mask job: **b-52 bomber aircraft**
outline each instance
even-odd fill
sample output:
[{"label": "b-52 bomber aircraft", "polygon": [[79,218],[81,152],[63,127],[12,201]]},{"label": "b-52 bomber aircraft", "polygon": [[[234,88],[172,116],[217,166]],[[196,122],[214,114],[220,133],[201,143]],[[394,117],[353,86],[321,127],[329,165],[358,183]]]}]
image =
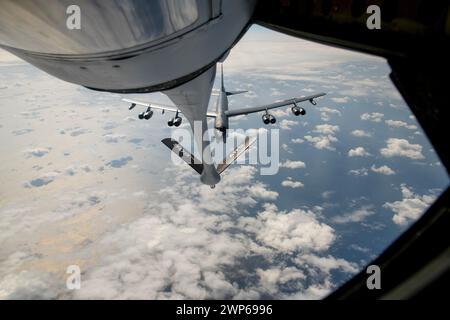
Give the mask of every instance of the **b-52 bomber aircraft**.
[{"label": "b-52 bomber aircraft", "polygon": [[[248,92],[244,90],[238,91],[227,91],[224,85],[223,66],[221,66],[221,88],[218,90],[213,90],[211,96],[218,96],[215,112],[207,111],[206,116],[215,119],[214,124],[214,128],[221,133],[223,141],[226,144],[226,133],[229,126],[229,118],[241,115],[245,115],[253,113],[264,112],[262,119],[263,123],[267,125],[276,123],[276,119],[273,115],[269,113],[269,110],[292,105],[291,111],[295,116],[306,115],[306,110],[297,104],[308,101],[313,105],[317,104],[315,99],[326,95],[326,93],[320,93],[305,97],[297,97],[277,102],[270,104],[253,107],[236,109],[229,110],[228,96],[245,93]],[[175,113],[175,116],[168,121],[168,127],[178,127],[182,124],[181,110],[174,106],[165,105],[158,103],[137,101],[132,99],[121,99],[125,102],[132,103],[128,110],[132,110],[137,105],[146,107],[145,111],[139,113],[138,118],[149,120],[153,115],[153,109],[162,110],[163,114],[166,111]]]},{"label": "b-52 bomber aircraft", "polygon": [[[262,119],[263,123],[267,125],[276,123],[276,118],[268,110],[292,105],[291,110],[294,116],[306,115],[306,110],[297,104],[308,101],[313,105],[317,104],[315,99],[326,95],[325,93],[320,93],[304,97],[297,97],[265,105],[236,109],[229,109],[228,96],[245,93],[248,91],[227,91],[224,86],[223,65],[221,65],[221,86],[219,90],[211,90],[211,96],[218,96],[216,104],[216,111],[206,111],[206,117],[214,118],[214,127],[217,133],[216,138],[221,135],[223,143],[226,143],[227,135],[227,131],[229,127],[229,118],[232,117],[254,113],[263,112]],[[161,141],[202,176],[201,181],[213,187],[220,179],[219,175],[233,162],[255,142],[255,139],[250,139],[248,136],[243,143],[239,146],[220,164],[216,168],[214,165],[209,176],[205,176],[205,167],[202,161],[197,159],[186,150],[175,140],[168,138]],[[137,105],[146,107],[145,111],[138,114],[138,118],[148,120],[153,116],[153,109],[162,110],[162,114],[166,111],[175,113],[175,116],[168,121],[168,127],[179,127],[182,122],[181,116],[182,112],[178,106],[171,106],[158,103],[148,102],[143,102],[131,99],[121,99],[125,102],[131,103],[129,110],[134,109]]]}]

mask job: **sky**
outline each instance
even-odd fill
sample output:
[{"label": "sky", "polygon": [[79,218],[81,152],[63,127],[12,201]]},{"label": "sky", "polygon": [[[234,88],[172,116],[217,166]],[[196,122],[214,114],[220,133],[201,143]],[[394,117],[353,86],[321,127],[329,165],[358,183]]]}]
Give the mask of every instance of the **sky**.
[{"label": "sky", "polygon": [[[126,95],[96,92],[54,78],[5,52],[0,50],[0,174],[3,182],[0,187],[0,299],[321,299],[362,269],[415,221],[448,185],[448,177],[437,156],[416,120],[389,79],[390,68],[383,59],[308,42],[254,26],[232,50],[224,64],[225,82],[227,90],[249,90],[244,94],[230,97],[230,108],[253,106],[316,92],[327,92],[317,105],[302,104],[308,113],[303,117],[294,117],[286,107],[273,112],[278,121],[272,128],[280,129],[280,167],[277,175],[261,175],[259,165],[235,165],[226,171],[220,184],[213,190],[201,184],[196,173],[185,165],[173,165],[169,152],[160,140],[172,134],[166,124],[170,115],[155,114],[150,121],[137,120],[137,108],[130,112],[120,98],[137,98],[144,101],[169,102],[163,94]],[[257,129],[263,126],[260,113],[230,120],[230,128]],[[67,290],[67,268],[77,264],[81,270],[81,290]]]}]

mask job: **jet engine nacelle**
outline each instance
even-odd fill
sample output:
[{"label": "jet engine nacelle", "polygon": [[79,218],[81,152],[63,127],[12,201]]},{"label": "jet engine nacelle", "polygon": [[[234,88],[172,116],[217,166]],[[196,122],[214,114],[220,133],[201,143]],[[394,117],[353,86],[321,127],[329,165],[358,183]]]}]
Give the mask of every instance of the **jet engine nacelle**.
[{"label": "jet engine nacelle", "polygon": [[310,99],[309,101],[312,105],[316,106],[314,105],[317,105],[317,103],[314,99]]},{"label": "jet engine nacelle", "polygon": [[303,108],[296,106],[295,106],[291,108],[292,113],[296,116],[302,115],[302,116],[306,114],[305,108],[304,110]]},{"label": "jet engine nacelle", "polygon": [[182,122],[182,118],[180,117],[176,117],[171,119],[168,121],[168,126],[171,127],[173,126],[178,127],[180,126]]},{"label": "jet engine nacelle", "polygon": [[176,117],[173,122],[173,124],[175,127],[179,127],[180,126],[182,122],[182,118],[180,117]]},{"label": "jet engine nacelle", "polygon": [[148,120],[153,116],[153,112],[152,110],[148,110],[144,113],[143,117],[144,119]]},{"label": "jet engine nacelle", "polygon": [[263,123],[267,125],[270,124],[275,124],[276,122],[276,118],[272,115],[266,113],[266,114],[263,115],[262,118]]}]

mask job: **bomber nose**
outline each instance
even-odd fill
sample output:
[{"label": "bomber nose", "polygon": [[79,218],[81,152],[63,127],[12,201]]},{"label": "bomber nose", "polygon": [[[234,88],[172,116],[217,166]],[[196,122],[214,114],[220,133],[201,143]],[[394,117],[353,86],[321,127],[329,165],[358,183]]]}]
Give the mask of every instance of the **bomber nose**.
[{"label": "bomber nose", "polygon": [[200,181],[204,184],[211,186],[215,185],[220,182],[221,179],[219,174],[216,169],[213,165],[204,165],[203,168],[202,175],[201,173]]}]

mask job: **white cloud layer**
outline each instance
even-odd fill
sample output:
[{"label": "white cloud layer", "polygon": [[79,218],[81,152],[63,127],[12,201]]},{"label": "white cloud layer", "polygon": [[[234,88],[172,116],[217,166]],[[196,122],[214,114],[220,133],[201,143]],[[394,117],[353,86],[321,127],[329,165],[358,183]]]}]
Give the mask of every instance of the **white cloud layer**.
[{"label": "white cloud layer", "polygon": [[329,121],[331,120],[331,116],[334,115],[341,116],[341,112],[339,110],[332,108],[326,107],[322,107],[318,109],[321,111],[321,119],[324,121]]},{"label": "white cloud layer", "polygon": [[280,123],[280,128],[286,130],[291,130],[291,127],[299,124],[297,123],[299,122],[291,120],[283,119]]},{"label": "white cloud layer", "polygon": [[355,130],[351,132],[352,135],[356,137],[371,137],[371,134],[363,130]]},{"label": "white cloud layer", "polygon": [[334,135],[340,130],[339,127],[340,126],[334,125],[326,124],[322,124],[320,125],[316,125],[315,128],[314,132],[319,133],[325,135]]},{"label": "white cloud layer", "polygon": [[384,117],[384,114],[377,112],[373,112],[375,113],[365,113],[361,115],[361,120],[376,122],[381,122],[383,117]]},{"label": "white cloud layer", "polygon": [[312,144],[315,148],[320,150],[325,149],[333,151],[337,149],[331,144],[338,141],[338,140],[335,134],[340,131],[340,127],[336,125],[324,124],[316,125],[313,132],[320,134],[319,136],[314,136],[308,135],[304,136],[304,139]]},{"label": "white cloud layer", "polygon": [[419,195],[413,192],[405,183],[401,185],[402,200],[393,202],[386,202],[382,207],[389,209],[395,213],[392,219],[395,224],[402,226],[408,224],[408,222],[417,220],[424,212],[434,201],[437,197],[436,193],[432,193],[427,195]]},{"label": "white cloud layer", "polygon": [[[344,273],[353,273],[358,270],[355,265],[342,259],[326,254],[337,239],[334,229],[322,221],[320,212],[308,209],[279,210],[273,203],[267,203],[258,208],[258,203],[276,200],[279,194],[255,179],[257,169],[250,166],[234,167],[224,175],[221,187],[214,190],[202,185],[184,168],[166,169],[166,174],[174,179],[173,184],[152,195],[140,190],[128,195],[135,201],[147,201],[141,215],[103,234],[94,242],[88,242],[77,248],[77,252],[87,258],[94,252],[103,252],[99,257],[82,266],[82,285],[80,290],[67,292],[64,287],[65,280],[56,274],[38,269],[34,272],[16,272],[22,265],[32,258],[29,253],[16,253],[0,264],[0,274],[9,274],[0,280],[0,298],[14,298],[137,299],[238,299],[281,298],[285,299],[322,297],[334,287],[330,270],[336,269]],[[70,205],[79,209],[86,200],[94,205],[102,202],[105,195],[87,197]],[[249,215],[249,209],[257,207],[256,214]],[[310,265],[306,265],[301,261],[310,261]],[[286,268],[287,259],[290,265]]]},{"label": "white cloud layer", "polygon": [[312,144],[315,148],[320,150],[325,149],[332,151],[336,150],[336,149],[332,144],[333,142],[337,142],[339,140],[334,136],[330,135],[324,136],[318,136],[314,137],[309,135],[305,136],[304,135],[304,139]]},{"label": "white cloud layer", "polygon": [[300,144],[304,143],[304,140],[300,138],[295,138],[290,141],[294,144]]},{"label": "white cloud layer", "polygon": [[422,146],[418,144],[413,144],[409,143],[406,139],[390,138],[387,141],[387,147],[380,150],[380,152],[383,156],[388,158],[397,156],[401,157],[405,157],[416,160],[421,160],[425,158],[422,152]]},{"label": "white cloud layer", "polygon": [[395,120],[385,120],[385,122],[388,126],[400,128],[402,127],[408,129],[412,130],[416,130],[417,128],[417,126],[415,125],[410,125],[407,123],[403,121]]},{"label": "white cloud layer", "polygon": [[353,223],[361,222],[365,220],[366,218],[375,214],[374,209],[373,211],[373,206],[364,206],[351,212],[345,214],[341,216],[337,216],[332,219],[332,221],[338,224]]},{"label": "white cloud layer", "polygon": [[296,161],[288,160],[282,163],[281,163],[280,167],[284,168],[293,169],[297,169],[306,168],[306,164],[305,163],[301,161]]},{"label": "white cloud layer", "polygon": [[285,212],[279,213],[277,207],[271,203],[264,206],[264,211],[258,214],[257,218],[253,218],[254,225],[250,229],[255,231],[257,238],[266,245],[277,249],[284,252],[291,253],[295,251],[324,251],[328,249],[334,241],[336,237],[333,229],[327,225],[318,221],[314,212],[299,209],[295,209],[287,213]]},{"label": "white cloud layer", "polygon": [[370,156],[370,153],[366,151],[363,147],[357,147],[354,149],[349,150],[348,155],[350,157],[365,157]]},{"label": "white cloud layer", "polygon": [[368,174],[368,169],[364,168],[360,168],[362,169],[353,169],[348,172],[350,175],[359,176],[367,176]]},{"label": "white cloud layer", "polygon": [[299,181],[295,181],[290,177],[289,176],[286,180],[282,181],[281,185],[285,187],[294,188],[303,188],[304,186],[304,184],[303,183]]},{"label": "white cloud layer", "polygon": [[372,164],[371,169],[373,172],[385,175],[395,175],[395,171],[389,167],[385,165],[378,167],[377,168],[374,164],[373,166]]},{"label": "white cloud layer", "polygon": [[348,103],[350,100],[350,98],[348,97],[334,97],[332,98],[331,99],[331,100],[337,103],[342,104]]}]

